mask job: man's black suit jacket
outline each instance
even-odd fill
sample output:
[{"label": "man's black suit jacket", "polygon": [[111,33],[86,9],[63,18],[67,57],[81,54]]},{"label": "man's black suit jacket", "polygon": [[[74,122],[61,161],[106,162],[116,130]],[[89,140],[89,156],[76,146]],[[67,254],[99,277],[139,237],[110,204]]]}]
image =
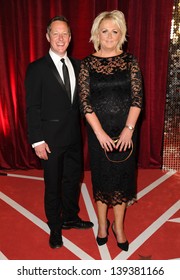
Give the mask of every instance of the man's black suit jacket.
[{"label": "man's black suit jacket", "polygon": [[[46,141],[49,146],[56,146],[54,147],[70,145],[81,141],[80,126],[80,120],[78,96],[77,89],[77,84],[76,86],[74,94],[73,102],[71,103],[61,78],[49,54],[29,64],[26,74],[25,82],[27,111],[28,133],[29,142],[32,144],[43,140]],[[80,61],[70,58],[73,66],[76,77],[78,80],[78,76]]]}]

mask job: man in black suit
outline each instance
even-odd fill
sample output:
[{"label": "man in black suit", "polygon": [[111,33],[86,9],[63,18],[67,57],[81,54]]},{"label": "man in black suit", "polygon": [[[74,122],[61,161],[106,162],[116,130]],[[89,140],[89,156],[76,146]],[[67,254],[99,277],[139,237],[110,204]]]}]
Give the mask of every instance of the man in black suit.
[{"label": "man in black suit", "polygon": [[[50,232],[49,244],[51,248],[58,248],[63,245],[61,229],[71,229],[69,228],[85,229],[93,227],[93,223],[81,220],[78,215],[79,211],[78,203],[80,190],[80,181],[82,173],[82,148],[78,100],[77,87],[76,81],[79,69],[79,61],[67,56],[67,51],[71,38],[70,28],[67,19],[62,16],[58,16],[51,19],[47,27],[46,37],[50,45],[49,53],[45,56],[29,64],[26,75],[25,84],[27,96],[27,111],[28,133],[29,141],[34,149],[36,154],[41,160],[44,171],[45,193],[44,204],[45,202],[45,211]],[[70,76],[70,82],[69,89],[67,84]]]}]

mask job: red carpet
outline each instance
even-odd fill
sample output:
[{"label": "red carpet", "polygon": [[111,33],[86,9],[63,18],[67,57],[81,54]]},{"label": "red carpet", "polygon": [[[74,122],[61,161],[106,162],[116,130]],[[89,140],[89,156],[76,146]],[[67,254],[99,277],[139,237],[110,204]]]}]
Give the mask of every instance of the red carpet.
[{"label": "red carpet", "polygon": [[[122,252],[116,245],[116,241],[110,229],[109,238],[107,246],[98,247],[95,240],[97,229],[96,207],[92,198],[92,189],[90,177],[90,172],[85,172],[80,199],[80,217],[83,219],[89,219],[95,223],[94,229],[84,230],[75,230],[63,231],[64,246],[59,249],[53,250],[48,246],[49,233],[44,212],[43,203],[44,187],[41,170],[34,170],[24,171],[20,170],[7,172],[7,176],[0,176],[0,222],[1,226],[0,235],[0,259],[19,260],[66,260],[93,259],[98,260],[102,259],[106,260],[110,259],[135,260],[145,259],[156,260],[161,260],[176,259],[180,258],[180,173],[171,171],[167,172],[160,170],[144,170],[140,169],[138,172],[138,202],[127,209],[125,222],[125,226],[127,237],[130,243],[129,252]],[[112,224],[113,218],[112,209],[109,209],[108,217]],[[1,175],[6,172],[2,171]]]}]

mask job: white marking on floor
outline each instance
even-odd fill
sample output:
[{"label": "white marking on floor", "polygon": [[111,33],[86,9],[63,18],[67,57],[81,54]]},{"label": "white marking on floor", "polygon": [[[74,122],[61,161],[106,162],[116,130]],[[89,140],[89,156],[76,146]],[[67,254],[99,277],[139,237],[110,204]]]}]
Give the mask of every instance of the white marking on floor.
[{"label": "white marking on floor", "polygon": [[24,175],[14,174],[7,173],[7,176],[12,177],[20,178],[25,179],[39,180],[44,181],[44,178],[41,177],[31,176]]},{"label": "white marking on floor", "polygon": [[156,187],[162,183],[170,177],[176,173],[176,171],[172,170],[166,173],[166,174],[162,176],[158,179],[149,185],[139,192],[138,191],[137,198],[138,199],[140,199],[141,198],[152,190]]},{"label": "white marking on floor", "polygon": [[8,260],[6,256],[0,251],[0,260]]},{"label": "white marking on floor", "polygon": [[180,218],[176,218],[168,220],[168,222],[171,222],[180,223]]},{"label": "white marking on floor", "polygon": [[163,214],[155,221],[143,232],[132,242],[131,241],[130,246],[128,252],[123,251],[119,254],[116,256],[115,260],[125,260],[129,258],[132,254],[156,232],[164,223],[168,221],[169,218],[177,212],[180,208],[180,200],[173,205]]},{"label": "white marking on floor", "polygon": [[[89,194],[87,189],[86,184],[83,183],[82,186],[81,190],[85,205],[90,219],[94,224],[93,230],[95,238],[96,238],[98,229],[97,217],[95,211]],[[98,246],[97,244],[102,260],[111,260],[111,258],[110,253],[106,244],[102,246]],[[96,242],[96,240],[93,241]]]},{"label": "white marking on floor", "polygon": [[[48,226],[47,225],[47,224],[30,212],[3,193],[1,191],[0,194],[0,198],[5,202],[12,207],[17,211],[27,218],[27,219],[31,221],[36,225],[49,234],[50,231]],[[93,258],[69,240],[63,236],[63,242],[65,247],[79,258],[81,259],[92,260],[93,260]]]}]

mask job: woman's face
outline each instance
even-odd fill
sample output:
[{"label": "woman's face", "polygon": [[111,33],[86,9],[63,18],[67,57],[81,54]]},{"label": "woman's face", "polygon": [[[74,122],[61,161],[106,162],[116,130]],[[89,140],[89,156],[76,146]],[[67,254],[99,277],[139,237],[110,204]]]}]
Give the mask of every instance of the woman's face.
[{"label": "woman's face", "polygon": [[118,26],[113,20],[109,19],[105,19],[100,23],[98,36],[101,49],[102,50],[112,50],[110,51],[116,50],[121,37],[121,32]]}]

